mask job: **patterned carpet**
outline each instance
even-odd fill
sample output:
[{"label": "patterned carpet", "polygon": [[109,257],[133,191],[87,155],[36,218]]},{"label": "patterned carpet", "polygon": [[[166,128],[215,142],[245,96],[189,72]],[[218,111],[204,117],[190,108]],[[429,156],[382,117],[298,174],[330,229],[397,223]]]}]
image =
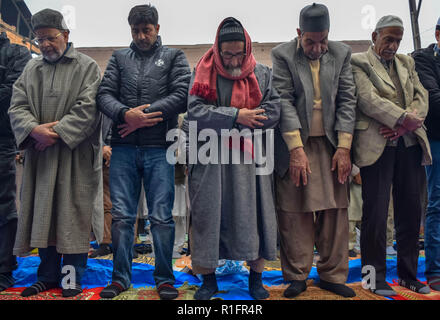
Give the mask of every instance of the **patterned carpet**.
[{"label": "patterned carpet", "polygon": [[[99,294],[105,285],[101,283],[95,287],[94,285],[89,285],[92,289],[84,289],[84,293],[72,298],[63,298],[61,294],[61,289],[54,289],[37,295],[32,297],[22,298],[20,294],[24,288],[12,288],[0,293],[0,300],[97,300],[101,299]],[[356,293],[357,297],[346,299],[325,290],[320,289],[314,282],[314,280],[308,280],[308,286],[307,290],[293,300],[391,300],[384,297],[377,296],[368,290],[363,289],[360,282],[355,282],[348,284]],[[270,294],[269,300],[289,300],[282,295],[288,284],[283,284],[279,285],[282,281],[280,259],[273,261],[266,261],[265,270],[268,276],[265,283],[272,283],[271,287],[264,285]],[[238,278],[234,278],[236,282],[226,276],[227,281],[233,281],[225,285],[222,281],[224,291],[220,292],[214,299],[222,300],[249,299],[250,297],[247,290],[247,273]],[[160,300],[156,289],[148,284],[148,286],[142,287],[131,288],[114,299],[116,300]],[[418,294],[399,286],[395,283],[390,283],[398,294],[393,300],[440,300],[440,292],[434,291],[427,295]],[[181,286],[178,288],[179,294],[178,300],[193,300],[194,294],[198,287],[193,280],[185,280],[180,282]],[[191,260],[190,256],[183,255],[178,259],[173,259],[173,269],[187,274],[186,276],[191,275],[188,279],[192,279]],[[138,258],[132,261],[141,264],[148,264],[150,268],[155,264],[154,254],[139,254]],[[110,254],[95,260],[112,260],[114,255]],[[314,258],[314,267],[320,256],[316,254]],[[38,255],[37,251],[32,251],[29,256],[34,256]],[[424,253],[422,250],[419,255],[424,259]],[[351,261],[361,257],[350,258]],[[98,267],[94,272],[100,272]],[[395,257],[388,257],[388,259],[395,259]],[[356,277],[350,281],[357,281]],[[244,264],[247,269],[249,268]]]},{"label": "patterned carpet", "polygon": [[[350,298],[344,298],[327,291],[321,289],[314,284],[313,280],[309,280],[307,290],[293,299],[288,299],[283,296],[283,292],[287,287],[287,285],[273,286],[264,286],[270,293],[269,300],[352,300],[356,301],[365,300],[390,300],[386,298],[378,296],[362,288],[361,283],[354,283],[348,284],[356,293],[356,297]],[[70,298],[63,298],[61,294],[61,289],[54,289],[29,297],[21,297],[20,294],[25,288],[12,288],[0,293],[0,301],[5,300],[111,300],[109,299],[101,299],[99,294],[103,288],[85,289],[80,295]],[[112,300],[160,300],[159,296],[155,288],[151,287],[136,288],[131,288]],[[392,283],[392,286],[398,294],[393,300],[440,300],[440,292],[433,291],[427,295],[418,294]],[[189,285],[186,283],[178,288],[179,295],[176,300],[194,300],[193,296],[198,287],[194,285]],[[214,296],[213,300],[220,300],[222,299]]]},{"label": "patterned carpet", "polygon": [[[138,288],[136,289],[132,288],[122,293],[112,300],[160,300],[159,296],[157,292],[156,288],[148,287]],[[179,295],[176,300],[193,300],[194,293],[199,288],[196,286],[191,286],[185,283],[185,284],[178,288]],[[108,299],[101,299],[104,300],[110,300]]]},{"label": "patterned carpet", "polygon": [[11,288],[5,291],[0,292],[0,301],[3,300],[99,300],[100,298],[99,294],[103,288],[84,289],[82,293],[74,297],[68,298],[63,298],[62,296],[61,289],[52,289],[34,296],[27,297],[23,297],[19,294],[26,288]]},{"label": "patterned carpet", "polygon": [[278,286],[266,287],[266,289],[270,291],[270,296],[269,300],[389,300],[384,297],[378,296],[372,293],[368,290],[363,289],[361,283],[356,283],[346,284],[356,292],[356,297],[350,298],[344,298],[325,290],[321,289],[315,285],[313,279],[306,282],[308,286],[306,291],[302,293],[298,296],[293,299],[284,298],[283,294],[284,290],[289,286],[287,285],[282,285]]}]

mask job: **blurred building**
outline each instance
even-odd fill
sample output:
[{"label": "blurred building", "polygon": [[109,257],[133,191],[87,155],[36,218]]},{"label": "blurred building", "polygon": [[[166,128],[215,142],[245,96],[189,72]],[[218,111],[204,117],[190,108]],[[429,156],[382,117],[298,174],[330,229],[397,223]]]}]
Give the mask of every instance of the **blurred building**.
[{"label": "blurred building", "polygon": [[13,43],[25,46],[34,54],[40,54],[40,51],[36,45],[32,42],[33,34],[31,24],[31,17],[32,15],[24,0],[0,0],[0,32],[5,32],[12,43]]},{"label": "blurred building", "polygon": [[[88,55],[97,62],[103,73],[105,70],[108,62],[114,50],[121,49],[125,47],[84,47],[82,48],[76,48],[81,52]],[[199,60],[203,55],[213,44],[200,44],[198,45],[166,45],[173,48],[178,48],[184,51],[192,70],[194,68]],[[272,63],[270,55],[271,49],[281,43],[261,43],[255,42],[253,45],[253,52],[255,57],[258,62],[271,67]],[[343,41],[352,47],[353,53],[367,51],[371,43],[369,40],[361,40],[359,41]]]}]

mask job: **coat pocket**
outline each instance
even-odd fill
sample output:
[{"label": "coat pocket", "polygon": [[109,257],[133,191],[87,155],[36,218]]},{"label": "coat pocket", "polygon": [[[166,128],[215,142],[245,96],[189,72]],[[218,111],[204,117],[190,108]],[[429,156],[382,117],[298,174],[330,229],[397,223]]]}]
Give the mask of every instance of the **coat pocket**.
[{"label": "coat pocket", "polygon": [[370,124],[368,121],[360,120],[362,121],[356,121],[355,124],[355,130],[364,130],[368,129],[368,128]]}]

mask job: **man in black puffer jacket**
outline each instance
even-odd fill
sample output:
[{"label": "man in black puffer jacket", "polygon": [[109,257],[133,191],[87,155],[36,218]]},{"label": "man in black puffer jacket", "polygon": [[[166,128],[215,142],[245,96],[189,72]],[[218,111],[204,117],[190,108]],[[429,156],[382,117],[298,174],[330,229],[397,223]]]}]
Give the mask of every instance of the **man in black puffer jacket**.
[{"label": "man in black puffer jacket", "polygon": [[97,95],[97,100],[100,110],[114,120],[111,143],[112,155],[110,170],[110,183],[113,223],[112,222],[113,266],[112,283],[101,292],[102,298],[113,298],[130,287],[131,279],[132,248],[137,208],[142,180],[145,188],[155,255],[155,265],[154,278],[161,299],[175,299],[178,294],[174,286],[174,279],[172,267],[172,255],[175,233],[172,211],[174,196],[174,166],[167,161],[167,145],[166,136],[168,131],[177,127],[178,114],[186,112],[187,94],[191,73],[183,51],[162,46],[159,35],[158,12],[152,5],[140,5],[131,9],[128,19],[131,30],[133,41],[129,48],[115,51],[110,60]]},{"label": "man in black puffer jacket", "polygon": [[431,289],[440,291],[440,86],[440,18],[436,27],[435,35],[437,43],[431,45],[424,49],[419,50],[413,53],[417,71],[421,82],[425,88],[429,93],[429,111],[425,123],[432,153],[433,161],[432,165],[426,167],[427,178],[428,182],[428,206],[426,214],[425,227],[425,244],[426,266],[425,274]]},{"label": "man in black puffer jacket", "polygon": [[15,163],[16,149],[14,136],[11,129],[10,120],[8,114],[12,93],[12,86],[21,74],[26,64],[31,58],[31,54],[25,47],[14,44],[11,44],[5,33],[1,33],[0,36],[0,179],[1,183],[0,192],[0,292],[15,284],[12,275],[12,271],[17,267],[16,258],[12,254],[17,226],[17,213],[15,201],[16,192],[15,175]]}]

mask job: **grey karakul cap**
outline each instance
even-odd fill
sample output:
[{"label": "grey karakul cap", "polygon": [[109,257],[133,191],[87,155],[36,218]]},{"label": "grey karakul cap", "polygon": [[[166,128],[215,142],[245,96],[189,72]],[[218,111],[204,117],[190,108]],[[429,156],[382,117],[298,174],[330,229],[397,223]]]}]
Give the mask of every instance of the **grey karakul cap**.
[{"label": "grey karakul cap", "polygon": [[381,30],[381,29],[389,27],[398,27],[404,29],[403,23],[402,19],[396,16],[392,15],[388,15],[381,18],[376,25],[375,31]]},{"label": "grey karakul cap", "polygon": [[44,9],[32,15],[31,21],[32,27],[34,31],[41,28],[54,28],[60,30],[69,30],[61,13],[55,10],[49,9]]},{"label": "grey karakul cap", "polygon": [[313,3],[313,4],[305,7],[301,10],[300,15],[300,20],[299,22],[301,32],[321,32],[330,29],[330,20],[328,8],[325,5]]}]

